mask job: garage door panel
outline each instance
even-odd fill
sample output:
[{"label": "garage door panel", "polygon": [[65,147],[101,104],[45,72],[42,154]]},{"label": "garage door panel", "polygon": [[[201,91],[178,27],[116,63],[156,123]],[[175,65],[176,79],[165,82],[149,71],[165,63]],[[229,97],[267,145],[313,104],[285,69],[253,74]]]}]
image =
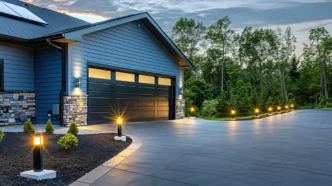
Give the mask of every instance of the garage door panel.
[{"label": "garage door panel", "polygon": [[[124,117],[129,121],[138,121],[163,120],[169,119],[169,108],[170,104],[169,100],[172,87],[170,86],[155,85],[153,81],[145,83],[137,83],[123,81],[119,81],[115,79],[104,79],[88,78],[88,93],[88,123],[91,124],[114,123],[112,121],[115,116],[124,114]],[[136,74],[135,80],[139,79]]]}]

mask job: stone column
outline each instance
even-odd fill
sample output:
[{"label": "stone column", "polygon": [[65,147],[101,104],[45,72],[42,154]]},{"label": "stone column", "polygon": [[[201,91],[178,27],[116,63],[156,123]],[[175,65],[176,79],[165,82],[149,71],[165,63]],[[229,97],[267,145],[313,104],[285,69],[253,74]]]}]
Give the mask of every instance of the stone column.
[{"label": "stone column", "polygon": [[175,119],[181,119],[185,117],[185,100],[183,99],[178,99],[176,100],[175,109]]},{"label": "stone column", "polygon": [[74,122],[78,125],[87,125],[87,96],[85,95],[70,95],[68,96],[64,96],[64,111],[63,115],[64,119],[64,124],[65,126],[69,125]]}]

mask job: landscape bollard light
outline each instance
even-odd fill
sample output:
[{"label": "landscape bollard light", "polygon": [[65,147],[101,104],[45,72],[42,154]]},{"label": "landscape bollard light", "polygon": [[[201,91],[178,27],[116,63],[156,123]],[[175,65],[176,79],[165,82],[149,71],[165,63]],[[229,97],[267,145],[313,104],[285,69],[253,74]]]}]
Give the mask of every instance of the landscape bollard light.
[{"label": "landscape bollard light", "polygon": [[281,107],[279,106],[277,108],[279,114],[281,110]]},{"label": "landscape bollard light", "polygon": [[285,107],[287,113],[289,110],[288,111],[289,107],[289,106],[287,104]]},{"label": "landscape bollard light", "polygon": [[190,110],[192,116],[194,116],[195,108],[193,107],[191,107]]},{"label": "landscape bollard light", "polygon": [[292,104],[290,105],[291,109],[294,109],[294,104]]},{"label": "landscape bollard light", "polygon": [[256,117],[260,117],[258,116],[259,110],[257,107],[255,110]]},{"label": "landscape bollard light", "polygon": [[231,110],[232,121],[233,119],[234,121],[234,117],[236,113],[236,111],[235,110]]},{"label": "landscape bollard light", "polygon": [[113,138],[117,141],[122,141],[126,142],[126,136],[123,136],[122,133],[122,126],[124,122],[124,119],[121,117],[117,117],[116,121],[117,125],[118,135]]},{"label": "landscape bollard light", "polygon": [[43,139],[42,132],[36,132],[34,137],[34,141],[33,158],[33,168],[34,172],[42,172],[44,169],[44,156],[43,143]]},{"label": "landscape bollard light", "polygon": [[44,170],[44,139],[41,131],[37,132],[36,132],[33,137],[33,170],[31,170],[23,172],[20,173],[20,176],[37,180],[52,179],[56,178],[56,171],[52,170]]},{"label": "landscape bollard light", "polygon": [[272,115],[273,108],[271,107],[268,108],[269,114],[270,115]]},{"label": "landscape bollard light", "polygon": [[122,127],[123,119],[120,117],[118,117],[117,120],[117,124],[118,136],[121,137],[122,135]]}]

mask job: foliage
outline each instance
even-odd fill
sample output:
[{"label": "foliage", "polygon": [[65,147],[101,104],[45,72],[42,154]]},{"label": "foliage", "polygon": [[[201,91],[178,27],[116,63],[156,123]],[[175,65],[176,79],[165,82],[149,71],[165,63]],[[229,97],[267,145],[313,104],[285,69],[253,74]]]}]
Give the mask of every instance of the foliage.
[{"label": "foliage", "polygon": [[70,133],[69,133],[64,136],[63,136],[59,139],[57,143],[65,149],[67,150],[72,148],[73,147],[77,146],[79,141],[78,142],[78,138],[74,135]]},{"label": "foliage", "polygon": [[5,136],[4,132],[0,129],[0,144],[2,141],[4,136]]},{"label": "foliage", "polygon": [[29,118],[28,120],[24,122],[24,127],[23,125],[24,132],[28,132],[34,134],[35,132],[35,130]]},{"label": "foliage", "polygon": [[205,116],[211,117],[215,116],[216,112],[217,114],[217,110],[216,108],[218,104],[218,101],[216,100],[205,100],[203,103],[202,110],[202,114]]},{"label": "foliage", "polygon": [[69,127],[67,134],[70,134],[68,133],[75,135],[76,136],[78,134],[79,130],[76,123],[72,123]]},{"label": "foliage", "polygon": [[[285,104],[294,103],[299,107],[304,106],[324,107],[332,105],[332,101],[329,96],[332,92],[332,48],[332,38],[324,27],[314,28],[309,31],[309,42],[304,44],[303,52],[300,56],[295,56],[295,47],[296,39],[292,33],[291,28],[282,29],[278,28],[272,29],[245,27],[241,32],[233,32],[231,19],[227,16],[217,20],[214,24],[207,26],[193,19],[181,18],[173,28],[173,37],[175,42],[195,64],[194,72],[186,72],[184,86],[184,97],[186,101],[186,110],[195,105],[202,115],[215,115],[219,117],[229,116],[230,109],[235,109],[238,115],[245,116],[253,113],[253,107],[259,107],[262,112],[266,112],[268,107],[284,106]],[[217,104],[214,112],[211,100],[216,100]]]},{"label": "foliage", "polygon": [[45,129],[46,133],[51,134],[53,134],[54,130],[51,120],[49,119],[47,122],[46,127],[45,125]]}]

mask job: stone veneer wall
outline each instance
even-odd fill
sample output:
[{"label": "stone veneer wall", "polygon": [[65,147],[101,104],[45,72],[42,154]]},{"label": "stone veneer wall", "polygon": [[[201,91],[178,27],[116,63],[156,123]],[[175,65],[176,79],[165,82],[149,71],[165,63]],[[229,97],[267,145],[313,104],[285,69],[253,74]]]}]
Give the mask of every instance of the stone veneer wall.
[{"label": "stone veneer wall", "polygon": [[74,122],[78,125],[87,125],[87,96],[85,95],[78,95],[80,96],[74,95],[70,95],[68,96],[64,96],[64,115],[63,113],[64,120],[64,124],[65,126],[69,125]]},{"label": "stone veneer wall", "polygon": [[[32,123],[35,123],[36,116],[35,111],[35,93],[22,93],[16,92],[18,93],[0,93],[0,125],[21,124],[22,124],[27,120],[30,118]],[[4,112],[7,108],[8,109],[8,113],[4,113]]]},{"label": "stone veneer wall", "polygon": [[181,119],[185,117],[185,100],[183,99],[178,99],[176,100],[175,109],[175,119]]}]

